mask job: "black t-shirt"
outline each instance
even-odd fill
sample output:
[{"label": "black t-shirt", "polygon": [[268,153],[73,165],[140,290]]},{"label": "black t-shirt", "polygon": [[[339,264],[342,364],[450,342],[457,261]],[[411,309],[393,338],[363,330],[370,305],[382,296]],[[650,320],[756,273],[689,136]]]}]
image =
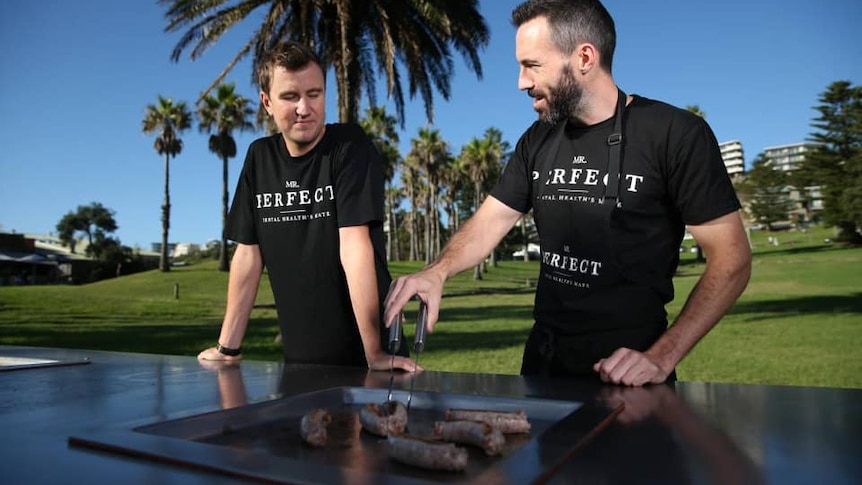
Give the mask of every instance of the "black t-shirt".
[{"label": "black t-shirt", "polygon": [[657,327],[667,327],[664,305],[673,299],[672,279],[679,261],[679,249],[686,224],[700,224],[739,209],[740,205],[726,172],[715,137],[704,119],[664,103],[636,96],[625,110],[620,185],[620,208],[609,211],[604,198],[609,156],[607,139],[613,128],[614,117],[591,127],[551,126],[541,122],[534,123],[520,139],[513,154],[491,195],[515,210],[526,213],[532,208],[542,248],[541,274],[536,292],[535,320],[568,334],[590,334],[649,326],[653,336]]},{"label": "black t-shirt", "polygon": [[[287,151],[282,135],[278,134],[256,140],[249,147],[232,205],[227,226],[227,237],[239,243],[259,245],[275,298],[282,335],[286,362],[350,365],[365,365],[365,358],[339,253],[339,227],[369,224],[374,253],[382,320],[383,301],[391,280],[386,264],[383,229],[383,178],[382,163],[376,148],[357,124],[328,124],[322,141],[312,151],[300,157],[291,157]],[[381,342],[388,339],[388,334],[381,331]]]}]

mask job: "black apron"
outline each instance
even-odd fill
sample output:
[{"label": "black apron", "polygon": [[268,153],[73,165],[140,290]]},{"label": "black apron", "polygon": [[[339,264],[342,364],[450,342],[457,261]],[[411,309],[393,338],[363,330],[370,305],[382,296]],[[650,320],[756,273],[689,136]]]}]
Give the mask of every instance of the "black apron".
[{"label": "black apron", "polygon": [[[598,379],[598,374],[591,368],[598,360],[608,357],[621,346],[640,351],[647,350],[666,329],[666,325],[647,324],[625,328],[613,328],[606,331],[591,331],[586,335],[569,334],[551,326],[536,321],[525,346],[521,371],[521,375],[531,375],[589,377]],[[533,209],[537,220],[541,220],[543,224],[558,224],[565,225],[575,223],[591,229],[579,232],[579,257],[585,262],[582,269],[591,273],[589,285],[593,288],[611,287],[629,281],[623,274],[614,254],[611,224],[614,214],[623,207],[618,193],[621,174],[623,131],[623,118],[627,95],[618,88],[618,101],[613,129],[607,139],[609,153],[608,178],[603,199],[595,204],[585,204],[579,209],[577,222],[573,222],[569,213],[565,211],[544,210],[535,205]],[[565,123],[562,123],[554,140],[555,146],[551,151],[555,160],[565,136]],[[588,262],[601,261],[601,269],[593,271]],[[563,243],[549,240],[549,247],[558,247]],[[589,298],[590,288],[582,288],[582,292]],[[537,306],[541,304],[537,293]],[[673,373],[669,381],[675,380]]]}]

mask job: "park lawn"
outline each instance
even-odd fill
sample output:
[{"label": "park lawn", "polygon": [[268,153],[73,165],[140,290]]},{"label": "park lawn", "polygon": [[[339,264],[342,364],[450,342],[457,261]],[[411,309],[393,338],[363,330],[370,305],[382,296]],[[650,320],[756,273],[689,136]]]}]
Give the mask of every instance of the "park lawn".
[{"label": "park lawn", "polygon": [[[779,233],[780,246],[767,245],[768,232],[750,234],[755,253],[751,283],[742,297],[715,329],[703,339],[678,368],[680,380],[862,388],[862,283],[862,248],[849,248],[822,241],[832,233],[823,230]],[[227,274],[218,272],[213,261],[163,272],[153,271],[80,286],[0,287],[0,344],[192,355],[215,342],[224,310]],[[428,339],[420,364],[427,369],[446,371],[517,374],[520,368],[521,352],[532,322],[532,309],[538,262],[504,261],[488,269],[481,281],[474,280],[469,270],[447,282],[439,324]],[[268,282],[264,277],[243,347],[248,360],[280,360],[280,345],[273,340],[278,330]],[[675,281],[677,298],[668,306],[669,318],[675,317],[704,266],[686,251]],[[394,277],[417,270],[423,265],[417,262],[392,262],[389,267]],[[415,329],[416,302],[406,307],[408,342]]]},{"label": "park lawn", "polygon": [[[678,368],[680,379],[691,381],[736,382],[861,388],[862,384],[862,354],[858,350],[862,344],[862,248],[850,248],[823,241],[835,235],[830,229],[816,228],[807,232],[790,231],[778,233],[751,232],[754,255],[751,280],[746,290],[728,314],[692,351]],[[680,312],[684,299],[703,267],[687,257],[681,266],[675,285],[678,297],[667,307],[671,318]],[[778,237],[778,247],[766,243],[769,236]]]}]

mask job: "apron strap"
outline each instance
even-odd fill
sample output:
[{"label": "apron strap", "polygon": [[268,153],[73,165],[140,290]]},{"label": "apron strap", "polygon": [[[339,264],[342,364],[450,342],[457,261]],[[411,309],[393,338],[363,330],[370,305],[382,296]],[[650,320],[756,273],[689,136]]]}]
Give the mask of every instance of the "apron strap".
[{"label": "apron strap", "polygon": [[619,200],[619,187],[621,176],[621,150],[623,139],[623,114],[625,109],[626,99],[626,95],[622,90],[618,88],[618,97],[617,108],[613,131],[608,137],[607,142],[609,149],[608,182],[606,188],[605,199],[614,203],[618,207],[622,206]]}]

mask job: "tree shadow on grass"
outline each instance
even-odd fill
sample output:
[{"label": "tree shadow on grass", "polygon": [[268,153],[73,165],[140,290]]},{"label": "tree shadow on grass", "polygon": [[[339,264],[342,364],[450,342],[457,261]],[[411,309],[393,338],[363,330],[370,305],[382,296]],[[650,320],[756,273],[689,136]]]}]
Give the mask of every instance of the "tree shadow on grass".
[{"label": "tree shadow on grass", "polygon": [[531,328],[513,330],[484,331],[480,330],[464,332],[436,332],[427,338],[426,349],[436,349],[449,351],[478,350],[496,350],[513,347],[521,347],[525,344]]},{"label": "tree shadow on grass", "polygon": [[[446,308],[446,304],[444,299],[439,321],[445,323],[452,323],[467,324],[481,320],[524,320],[525,324],[533,322],[533,305],[516,305],[494,306],[470,307],[456,307]],[[408,313],[408,316],[413,316]]]},{"label": "tree shadow on grass", "polygon": [[838,246],[825,245],[817,246],[809,246],[793,247],[790,243],[785,247],[764,249],[757,253],[755,253],[755,258],[759,255],[792,255],[807,254],[820,253],[828,251],[840,250],[845,248]]},{"label": "tree shadow on grass", "polygon": [[737,302],[727,314],[742,315],[750,315],[748,320],[755,321],[775,318],[775,314],[795,315],[808,313],[820,315],[832,313],[862,313],[862,293],[856,293],[852,295],[835,296],[831,295],[817,296],[806,296],[789,299],[785,298],[765,301],[747,301]]}]

